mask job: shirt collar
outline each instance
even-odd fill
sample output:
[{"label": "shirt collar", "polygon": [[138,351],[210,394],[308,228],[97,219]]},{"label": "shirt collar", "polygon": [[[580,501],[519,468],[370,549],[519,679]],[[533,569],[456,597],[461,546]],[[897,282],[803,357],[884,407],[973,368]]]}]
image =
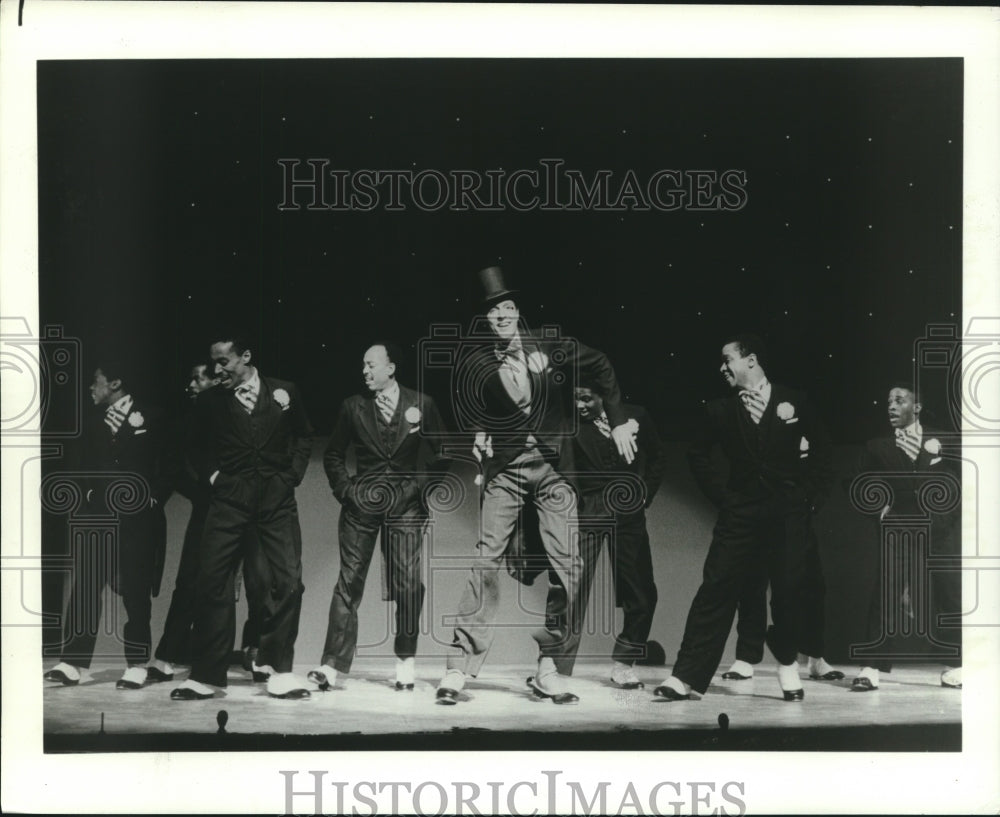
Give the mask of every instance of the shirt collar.
[{"label": "shirt collar", "polygon": [[257,395],[259,392],[261,383],[258,370],[254,366],[250,378],[243,383],[236,387],[236,391],[248,391],[253,394]]},{"label": "shirt collar", "polygon": [[922,438],[922,428],[920,425],[919,420],[914,420],[914,422],[902,429],[898,429],[897,431],[906,435],[918,438]]},{"label": "shirt collar", "polygon": [[380,394],[383,400],[387,401],[390,406],[394,407],[398,402],[400,391],[399,385],[397,381],[393,380]]}]

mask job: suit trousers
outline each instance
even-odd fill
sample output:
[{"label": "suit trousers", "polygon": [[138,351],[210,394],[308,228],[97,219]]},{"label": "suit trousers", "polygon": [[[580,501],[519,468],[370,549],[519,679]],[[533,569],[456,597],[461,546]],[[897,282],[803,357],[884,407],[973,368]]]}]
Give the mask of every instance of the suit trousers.
[{"label": "suit trousers", "polygon": [[[911,588],[883,578],[881,559],[870,586],[866,629],[868,644],[882,644],[879,656],[856,659],[857,663],[886,672],[892,671],[893,659],[914,659],[926,662],[930,659],[926,643],[907,646],[907,639],[901,634],[888,634],[887,615],[895,619],[899,629],[915,630],[913,618],[922,612],[914,608],[919,604],[926,604],[929,608],[926,613],[929,626],[927,634],[936,647],[952,654],[934,660],[951,667],[961,666],[962,631],[960,621],[944,621],[942,617],[956,618],[962,611],[961,570],[931,570],[926,589],[931,592],[922,598]],[[960,557],[960,538],[957,531],[931,527],[930,544],[934,556]],[[903,597],[904,589],[909,597],[905,603]],[[903,617],[912,619],[904,624]]]},{"label": "suit trousers", "polygon": [[388,573],[390,596],[396,602],[394,652],[397,657],[404,659],[415,655],[425,588],[422,579],[421,557],[423,536],[426,529],[427,515],[416,502],[403,512],[389,517],[360,513],[348,504],[342,508],[339,525],[340,572],[330,605],[322,663],[344,673],[350,672],[356,651],[358,632],[358,609],[361,603],[376,540],[380,537]]},{"label": "suit trousers", "polygon": [[481,537],[477,545],[478,557],[471,569],[455,620],[453,646],[458,648],[448,656],[447,666],[473,676],[478,675],[495,635],[495,621],[499,604],[499,574],[521,510],[528,500],[537,508],[542,544],[559,582],[550,585],[545,626],[532,631],[541,655],[558,659],[569,646],[569,632],[582,571],[577,535],[576,496],[571,486],[536,449],[528,449],[518,455],[486,485],[482,495],[481,516]]},{"label": "suit trousers", "polygon": [[[657,589],[654,581],[649,539],[644,510],[627,514],[613,514],[607,510],[601,494],[590,493],[581,497],[578,511],[582,573],[565,652],[555,662],[559,673],[567,675],[572,674],[582,635],[583,625],[595,574],[602,550],[607,542],[612,583],[599,589],[600,601],[595,612],[603,625],[614,626],[615,606],[623,608],[623,630],[615,637],[612,660],[631,665],[644,654],[658,598]],[[550,593],[549,602],[558,599],[558,595]],[[555,615],[557,611],[549,609],[549,615]]]},{"label": "suit trousers", "polygon": [[763,499],[730,498],[720,512],[703,570],[703,579],[690,608],[680,649],[672,674],[703,695],[719,665],[732,626],[738,603],[749,581],[758,576],[759,564],[766,564],[772,595],[772,625],[767,631],[766,642],[779,663],[787,665],[795,662],[802,639],[806,555],[808,548],[809,514],[805,503],[777,496]]},{"label": "suit trousers", "polygon": [[194,657],[190,679],[225,688],[230,651],[235,640],[235,604],[232,587],[232,577],[248,536],[252,537],[267,565],[267,582],[261,597],[261,632],[257,664],[270,666],[277,672],[291,672],[301,606],[301,533],[293,487],[279,475],[265,476],[255,474],[242,476],[226,475],[226,482],[213,493],[206,520],[201,562],[196,583],[197,611],[193,635]]},{"label": "suit trousers", "polygon": [[[191,514],[185,533],[176,579],[162,634],[155,651],[155,658],[177,664],[188,665],[192,662],[192,633],[197,605],[196,589],[209,501],[204,499],[193,501]],[[246,544],[243,558],[248,610],[248,618],[243,629],[242,646],[258,646],[261,612],[260,601],[265,591],[266,564],[261,557],[260,550],[252,541]],[[235,599],[235,587],[229,592]]]},{"label": "suit trousers", "polygon": [[158,508],[145,511],[138,515],[121,518],[117,532],[74,543],[72,584],[63,625],[63,646],[60,660],[78,667],[90,668],[99,629],[106,585],[121,596],[125,610],[126,620],[122,628],[115,626],[116,606],[109,607],[105,630],[122,641],[125,659],[129,666],[143,665],[149,660],[151,645],[151,593],[154,553],[152,531],[157,521],[152,517],[158,514],[162,517],[162,510]]},{"label": "suit trousers", "polygon": [[[752,665],[762,662],[767,629],[767,602],[768,572],[766,563],[762,561],[756,574],[747,581],[738,604],[736,658]],[[822,657],[825,653],[825,582],[815,533],[810,531],[810,544],[806,554],[805,577],[806,586],[803,594],[804,616],[801,633],[802,637],[799,652],[811,657]]]}]

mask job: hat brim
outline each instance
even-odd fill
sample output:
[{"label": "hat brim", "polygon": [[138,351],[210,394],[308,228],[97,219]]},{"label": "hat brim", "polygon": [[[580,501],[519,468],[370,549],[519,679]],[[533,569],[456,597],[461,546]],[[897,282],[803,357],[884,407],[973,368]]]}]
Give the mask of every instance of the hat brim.
[{"label": "hat brim", "polygon": [[491,306],[513,298],[519,294],[519,290],[504,290],[493,294],[483,300],[483,304]]}]

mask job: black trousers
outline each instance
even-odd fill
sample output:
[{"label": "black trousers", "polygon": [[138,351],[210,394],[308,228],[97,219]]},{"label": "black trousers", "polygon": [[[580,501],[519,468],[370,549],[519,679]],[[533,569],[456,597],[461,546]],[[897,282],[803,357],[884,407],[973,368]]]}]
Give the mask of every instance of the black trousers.
[{"label": "black trousers", "polygon": [[[193,645],[192,635],[196,611],[196,583],[200,566],[206,520],[210,502],[207,496],[193,502],[191,514],[185,533],[176,580],[162,634],[155,651],[155,658],[173,663],[188,665],[192,663]],[[244,577],[248,606],[248,618],[244,626],[241,647],[258,646],[261,613],[261,601],[266,585],[266,561],[260,557],[260,551],[249,532],[243,553]],[[230,593],[235,599],[235,589],[230,583]]]},{"label": "black trousers", "polygon": [[[748,580],[738,603],[736,658],[751,664],[762,662],[767,629],[767,598],[768,574],[766,562],[761,562],[757,574]],[[804,617],[801,630],[802,641],[799,652],[812,657],[822,657],[825,652],[825,582],[815,532],[810,529],[804,579],[806,584],[803,596],[803,609]]]},{"label": "black trousers", "polygon": [[298,629],[303,588],[301,578],[301,533],[293,487],[280,476],[236,476],[219,474],[206,517],[202,556],[195,587],[196,613],[193,637],[194,653],[190,679],[224,688],[231,649],[235,639],[235,604],[232,586],[232,577],[248,537],[256,542],[260,555],[267,565],[267,581],[261,597],[261,632],[257,664],[270,666],[277,672],[291,672]]},{"label": "black trousers", "polygon": [[[616,606],[623,609],[623,626],[621,632],[616,635],[612,655],[613,660],[631,665],[644,654],[658,598],[657,589],[654,581],[649,539],[644,510],[629,514],[614,514],[607,511],[601,494],[583,494],[580,499],[578,513],[582,567],[576,604],[569,606],[574,611],[564,652],[554,658],[558,673],[566,675],[572,674],[578,652],[595,572],[602,550],[607,542],[612,576],[611,586],[598,589],[603,594],[597,612],[604,625],[614,626],[614,611]],[[566,606],[557,601],[554,607],[550,592],[546,615],[555,616]],[[550,583],[559,580],[550,573]],[[607,591],[613,589],[613,598]]]},{"label": "black trousers", "polygon": [[749,580],[759,575],[760,564],[766,564],[772,595],[772,626],[768,629],[765,640],[777,660],[786,665],[795,662],[802,639],[806,556],[808,549],[809,516],[805,499],[778,497],[763,499],[729,499],[720,512],[703,570],[703,580],[691,605],[680,650],[672,674],[701,694],[706,691],[722,657],[739,601]]},{"label": "black trousers", "polygon": [[100,626],[105,587],[109,587],[122,597],[127,619],[121,628],[113,618],[117,606],[109,608],[109,617],[105,624],[106,631],[121,640],[126,661],[129,666],[143,665],[149,660],[151,645],[151,596],[155,548],[154,541],[165,523],[162,509],[157,507],[133,516],[121,516],[117,534],[110,532],[95,533],[83,541],[74,542],[72,584],[63,624],[62,661],[84,669],[90,667]]},{"label": "black trousers", "polygon": [[384,515],[362,514],[347,504],[341,509],[339,524],[340,571],[329,609],[328,624],[322,662],[344,673],[350,672],[356,651],[358,632],[358,609],[362,600],[367,576],[374,552],[376,539],[380,538],[388,575],[387,599],[396,601],[394,652],[397,657],[406,659],[415,655],[419,631],[419,621],[425,593],[421,572],[422,541],[428,516],[415,502],[402,511],[387,519]]},{"label": "black trousers", "polygon": [[[899,580],[899,574],[887,581],[883,571],[882,558],[869,584],[866,636],[868,645],[878,645],[869,657],[855,659],[860,665],[870,666],[883,672],[891,672],[894,660],[908,659],[926,662],[930,660],[951,667],[961,666],[962,629],[959,621],[947,622],[941,616],[958,616],[962,610],[961,570],[927,570],[926,565],[897,565],[905,576],[913,568],[929,579],[923,591]],[[956,530],[946,530],[936,527],[930,531],[930,555],[960,557],[960,533]],[[914,639],[917,616],[926,616],[928,628],[923,641]],[[928,645],[926,635],[934,643]],[[926,605],[926,612],[919,608]]]}]

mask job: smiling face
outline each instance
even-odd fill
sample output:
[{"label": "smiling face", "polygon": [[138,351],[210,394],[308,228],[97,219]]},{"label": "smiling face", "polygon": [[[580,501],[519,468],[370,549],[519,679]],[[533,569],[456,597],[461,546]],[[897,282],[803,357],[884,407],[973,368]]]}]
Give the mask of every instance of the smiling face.
[{"label": "smiling face", "polygon": [[601,415],[603,411],[603,402],[600,396],[594,393],[592,389],[585,387],[577,387],[574,391],[575,403],[579,416],[585,420],[593,420]]},{"label": "smiling face", "polygon": [[516,336],[519,316],[518,308],[513,300],[509,299],[492,306],[487,313],[489,323],[494,333],[502,340],[509,340]]},{"label": "smiling face", "polygon": [[218,384],[218,379],[212,377],[208,370],[208,366],[204,364],[198,364],[192,367],[190,374],[190,380],[185,391],[193,401],[198,394]]},{"label": "smiling face", "polygon": [[371,346],[366,352],[363,361],[363,376],[366,384],[372,392],[381,392],[392,383],[396,365],[390,361],[385,347],[381,345]]},{"label": "smiling face", "polygon": [[754,383],[759,370],[756,355],[752,353],[744,357],[739,344],[734,341],[725,345],[722,349],[722,363],[720,367],[720,371],[729,386],[733,388],[750,388]]},{"label": "smiling face", "polygon": [[223,387],[229,389],[233,389],[252,377],[253,368],[250,363],[252,353],[248,349],[241,352],[236,352],[231,341],[214,343],[211,347],[211,358],[215,364],[215,373]]},{"label": "smiling face", "polygon": [[914,394],[908,389],[901,387],[895,387],[890,391],[888,399],[888,414],[890,425],[895,429],[906,428],[917,419],[921,409],[921,404],[915,400]]}]

